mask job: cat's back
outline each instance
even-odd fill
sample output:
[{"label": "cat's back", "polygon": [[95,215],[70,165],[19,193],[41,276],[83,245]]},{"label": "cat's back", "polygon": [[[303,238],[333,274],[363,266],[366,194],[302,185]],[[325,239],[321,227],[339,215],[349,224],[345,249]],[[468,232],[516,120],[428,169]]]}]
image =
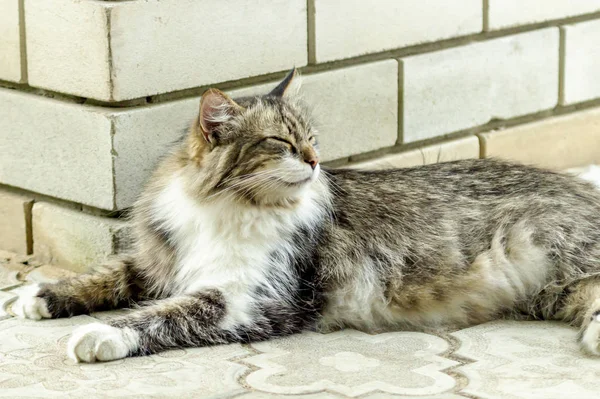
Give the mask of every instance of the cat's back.
[{"label": "cat's back", "polygon": [[589,200],[599,200],[600,196],[591,184],[570,176],[529,166],[492,159],[471,159],[405,168],[380,170],[334,169],[327,172],[342,198],[348,196],[365,198],[372,197],[387,198],[394,195],[408,199],[419,198],[423,200],[434,199],[478,199],[490,201],[496,199],[503,200],[510,197],[533,195],[547,195],[584,197]]},{"label": "cat's back", "polygon": [[[600,194],[593,186],[573,177],[539,169],[492,160],[466,160],[411,168],[378,171],[338,170],[326,171],[334,194],[333,207],[334,218],[327,232],[327,239],[321,249],[324,268],[339,289],[331,292],[328,322],[361,326],[390,323],[429,324],[443,320],[466,324],[487,320],[497,313],[537,293],[550,281],[567,281],[573,278],[573,270],[594,274],[600,272]],[[464,309],[479,309],[467,313]],[[361,307],[366,302],[372,306]]]},{"label": "cat's back", "polygon": [[353,219],[356,224],[362,219],[398,220],[403,219],[408,223],[427,223],[446,218],[476,218],[478,213],[485,213],[492,217],[498,212],[502,214],[509,213],[516,219],[527,213],[534,217],[567,212],[577,218],[600,218],[600,191],[591,184],[575,177],[538,168],[491,159],[476,159],[434,164],[408,168],[371,171],[346,169],[326,170],[334,196],[334,211],[343,219]]},{"label": "cat's back", "polygon": [[[536,243],[553,248],[561,259],[569,259],[577,246],[590,241],[597,242],[600,249],[600,190],[591,184],[572,176],[518,164],[489,160],[466,160],[401,169],[375,171],[341,170],[327,171],[333,193],[333,212],[336,223],[331,225],[332,231],[344,231],[347,238],[372,246],[385,246],[393,248],[405,248],[420,257],[445,256],[446,247],[458,251],[464,262],[472,262],[482,249],[489,247],[492,238],[498,231],[524,226],[533,232]],[[592,264],[598,260],[589,258],[586,263]]]}]

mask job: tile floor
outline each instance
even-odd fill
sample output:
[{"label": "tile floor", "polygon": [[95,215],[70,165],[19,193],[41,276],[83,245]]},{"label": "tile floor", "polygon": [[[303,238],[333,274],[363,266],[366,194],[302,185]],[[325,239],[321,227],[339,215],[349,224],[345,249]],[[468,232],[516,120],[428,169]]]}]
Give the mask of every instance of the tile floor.
[{"label": "tile floor", "polygon": [[386,397],[444,399],[467,398],[600,398],[600,359],[582,355],[576,343],[576,330],[560,323],[499,321],[452,332],[395,332],[371,335],[352,330],[323,334],[309,332],[283,339],[249,345],[232,345],[171,351],[152,356],[95,364],[76,364],[66,357],[65,344],[75,326],[111,317],[114,313],[109,312],[58,320],[26,321],[12,317],[10,306],[19,290],[31,281],[51,281],[71,273],[46,265],[40,265],[28,258],[0,252],[0,397],[9,398],[241,398],[245,399],[286,397],[318,399],[356,397],[373,399]]},{"label": "tile floor", "polygon": [[[371,335],[349,330],[328,334],[306,333],[283,339],[249,345],[236,344],[213,347],[170,351],[156,355],[95,364],[76,364],[66,357],[65,344],[75,326],[111,317],[111,312],[40,322],[19,320],[13,317],[9,307],[19,291],[28,282],[53,281],[72,273],[46,265],[41,265],[31,258],[0,252],[0,398],[174,398],[181,399],[212,398],[235,398],[246,399],[290,397],[307,399],[356,397],[374,399],[393,397],[405,398],[452,399],[461,398],[560,399],[565,398],[600,399],[600,359],[583,355],[576,343],[577,330],[561,323],[497,321],[457,331],[411,332],[396,332]],[[592,180],[600,176],[598,168],[576,170]]]}]

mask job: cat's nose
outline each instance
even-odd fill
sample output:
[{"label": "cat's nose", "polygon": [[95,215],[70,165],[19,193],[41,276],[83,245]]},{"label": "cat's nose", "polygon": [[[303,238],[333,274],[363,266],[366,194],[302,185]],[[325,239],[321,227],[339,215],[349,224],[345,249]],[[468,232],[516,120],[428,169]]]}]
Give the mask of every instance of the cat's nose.
[{"label": "cat's nose", "polygon": [[304,159],[305,162],[310,165],[313,170],[315,169],[318,163],[318,158],[316,157],[309,157]]}]

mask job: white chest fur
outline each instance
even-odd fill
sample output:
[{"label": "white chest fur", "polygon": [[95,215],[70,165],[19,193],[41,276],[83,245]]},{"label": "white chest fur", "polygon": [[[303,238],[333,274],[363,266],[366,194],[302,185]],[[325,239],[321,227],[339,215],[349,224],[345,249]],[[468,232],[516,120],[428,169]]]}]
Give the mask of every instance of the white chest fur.
[{"label": "white chest fur", "polygon": [[[217,287],[223,293],[228,303],[228,324],[238,324],[250,321],[252,304],[252,293],[257,286],[268,284],[267,274],[275,268],[278,276],[293,278],[289,262],[274,263],[271,258],[273,251],[278,250],[291,255],[294,249],[290,239],[292,233],[300,226],[315,223],[321,212],[314,191],[307,190],[297,206],[292,209],[261,208],[237,204],[225,199],[203,204],[196,202],[186,194],[180,179],[174,179],[159,196],[155,204],[156,221],[171,234],[173,244],[176,249],[176,263],[171,279],[169,291],[171,295],[183,295]],[[265,286],[272,293],[284,292],[287,287]]]}]

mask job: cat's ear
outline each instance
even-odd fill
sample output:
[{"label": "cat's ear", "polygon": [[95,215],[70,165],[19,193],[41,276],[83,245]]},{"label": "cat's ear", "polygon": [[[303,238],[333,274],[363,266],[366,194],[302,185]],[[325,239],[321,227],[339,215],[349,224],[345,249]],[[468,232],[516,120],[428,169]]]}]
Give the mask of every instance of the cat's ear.
[{"label": "cat's ear", "polygon": [[299,75],[295,67],[294,67],[282,81],[268,94],[269,96],[282,97],[288,95],[294,95],[298,93],[300,89],[301,84]]},{"label": "cat's ear", "polygon": [[242,111],[242,107],[224,93],[217,89],[208,89],[203,95],[200,103],[199,120],[200,129],[207,142],[214,144],[216,139],[215,134],[221,124],[228,121],[237,114]]}]

